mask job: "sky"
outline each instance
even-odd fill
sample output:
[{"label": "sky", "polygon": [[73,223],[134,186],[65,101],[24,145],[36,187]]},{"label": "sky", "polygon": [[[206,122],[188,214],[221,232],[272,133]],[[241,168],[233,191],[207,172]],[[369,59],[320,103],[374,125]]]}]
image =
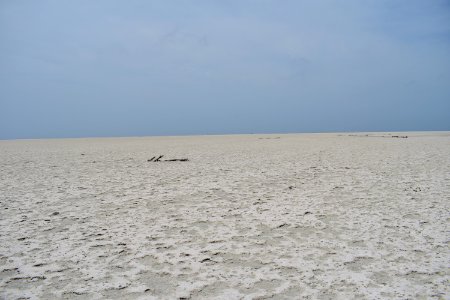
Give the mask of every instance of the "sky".
[{"label": "sky", "polygon": [[127,0],[81,0],[77,1],[45,0],[0,0],[0,139],[121,136],[317,132],[450,130],[450,0]]}]

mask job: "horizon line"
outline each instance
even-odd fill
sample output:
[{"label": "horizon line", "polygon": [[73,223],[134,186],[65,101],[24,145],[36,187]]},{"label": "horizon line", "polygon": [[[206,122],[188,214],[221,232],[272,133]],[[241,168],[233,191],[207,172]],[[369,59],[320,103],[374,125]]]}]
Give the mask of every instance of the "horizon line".
[{"label": "horizon line", "polygon": [[125,138],[144,138],[167,137],[186,137],[217,136],[229,136],[252,135],[284,135],[307,134],[337,134],[360,133],[422,133],[429,133],[436,132],[443,133],[447,132],[450,133],[450,130],[400,130],[396,131],[319,131],[297,132],[285,132],[245,133],[224,133],[196,134],[190,134],[156,135],[135,135],[113,136],[90,136],[68,137],[48,137],[26,138],[5,138],[7,139],[0,138],[0,141],[19,141],[42,140],[47,140],[80,139],[102,139]]}]

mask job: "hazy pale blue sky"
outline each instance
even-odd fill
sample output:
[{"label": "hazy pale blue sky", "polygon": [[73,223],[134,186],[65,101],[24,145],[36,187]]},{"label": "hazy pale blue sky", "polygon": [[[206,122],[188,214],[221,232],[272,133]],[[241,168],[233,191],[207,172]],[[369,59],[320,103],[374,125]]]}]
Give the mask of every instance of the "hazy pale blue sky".
[{"label": "hazy pale blue sky", "polygon": [[106,0],[50,1],[0,0],[0,139],[60,137],[290,132],[350,131],[450,130],[450,1],[446,0],[224,0],[122,1]]}]

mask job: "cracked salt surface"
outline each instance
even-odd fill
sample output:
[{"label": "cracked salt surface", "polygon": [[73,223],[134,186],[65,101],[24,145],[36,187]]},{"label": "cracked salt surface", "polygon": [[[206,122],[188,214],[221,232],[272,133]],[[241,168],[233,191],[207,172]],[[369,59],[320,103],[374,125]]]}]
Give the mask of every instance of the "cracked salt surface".
[{"label": "cracked salt surface", "polygon": [[[408,133],[408,139],[386,139],[383,134],[363,135],[331,134],[215,136],[205,137],[171,137],[13,141],[0,141],[0,297],[7,299],[23,298],[38,299],[62,298],[67,299],[212,299],[289,299],[293,298],[334,299],[365,298],[369,299],[450,298],[449,283],[450,133]],[[154,154],[164,153],[168,157],[188,157],[189,162],[147,163]]]}]

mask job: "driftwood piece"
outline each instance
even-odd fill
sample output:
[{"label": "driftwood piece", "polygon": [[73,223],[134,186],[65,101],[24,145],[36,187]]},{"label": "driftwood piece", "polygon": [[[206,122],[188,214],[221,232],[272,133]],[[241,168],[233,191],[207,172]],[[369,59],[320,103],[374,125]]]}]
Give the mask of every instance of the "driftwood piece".
[{"label": "driftwood piece", "polygon": [[185,162],[190,160],[186,158],[185,158],[181,158],[183,159],[173,159],[165,160],[163,161],[170,162],[178,161]]},{"label": "driftwood piece", "polygon": [[180,158],[172,159],[160,160],[162,159],[164,155],[161,155],[157,157],[155,156],[150,159],[147,160],[147,162],[178,162],[176,161],[182,162],[186,162],[190,160],[187,158]]}]

